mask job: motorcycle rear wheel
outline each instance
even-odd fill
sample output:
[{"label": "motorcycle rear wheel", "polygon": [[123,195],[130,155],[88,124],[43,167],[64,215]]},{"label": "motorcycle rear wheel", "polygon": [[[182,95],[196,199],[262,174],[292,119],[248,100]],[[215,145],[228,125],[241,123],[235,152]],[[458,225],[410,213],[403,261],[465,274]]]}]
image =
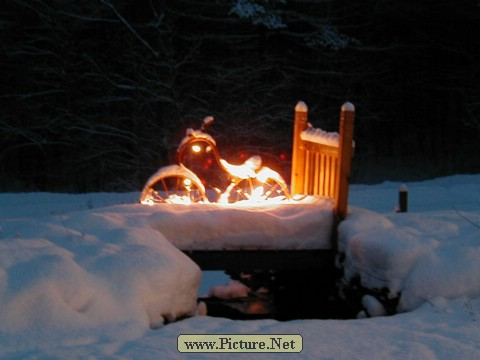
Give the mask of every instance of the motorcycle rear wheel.
[{"label": "motorcycle rear wheel", "polygon": [[161,168],[148,179],[141,193],[139,201],[143,204],[152,205],[158,203],[168,203],[173,204],[178,203],[185,204],[201,202],[208,202],[205,192],[205,188],[199,178],[193,172],[182,166],[178,165],[171,165]]}]

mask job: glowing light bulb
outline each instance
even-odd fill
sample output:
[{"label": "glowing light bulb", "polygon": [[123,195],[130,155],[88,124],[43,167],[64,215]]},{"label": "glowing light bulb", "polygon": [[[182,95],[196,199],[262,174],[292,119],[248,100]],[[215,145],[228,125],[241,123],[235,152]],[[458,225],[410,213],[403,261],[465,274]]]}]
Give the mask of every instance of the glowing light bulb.
[{"label": "glowing light bulb", "polygon": [[201,151],[201,147],[198,145],[192,145],[191,150],[195,153],[199,153]]}]

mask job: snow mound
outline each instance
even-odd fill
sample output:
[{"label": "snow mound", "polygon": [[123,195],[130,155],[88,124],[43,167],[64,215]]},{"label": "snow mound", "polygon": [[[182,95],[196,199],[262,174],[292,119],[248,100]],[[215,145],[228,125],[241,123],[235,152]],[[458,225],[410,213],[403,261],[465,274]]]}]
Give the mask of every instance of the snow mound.
[{"label": "snow mound", "polygon": [[[480,249],[478,241],[478,230],[473,229],[474,225],[453,210],[419,214],[409,213],[382,215],[362,209],[351,207],[349,216],[339,227],[339,249],[345,253],[344,268],[347,281],[359,276],[362,287],[373,289],[388,289],[391,297],[401,296],[397,311],[411,311],[426,301],[439,297],[452,299],[466,297],[474,298],[480,296]],[[479,214],[464,212],[467,217],[475,218]]]},{"label": "snow mound", "polygon": [[228,284],[224,285],[218,285],[211,288],[208,294],[209,297],[215,297],[223,299],[229,299],[236,298],[247,297],[250,291],[250,290],[247,286],[236,280],[230,280]]},{"label": "snow mound", "polygon": [[[17,344],[24,339],[41,342],[54,337],[68,337],[71,332],[87,336],[91,329],[104,329],[106,337],[125,336],[125,332],[135,336],[149,328],[156,328],[165,323],[194,313],[201,273],[197,265],[173,246],[158,231],[145,227],[128,225],[128,219],[105,209],[104,210],[75,212],[65,215],[54,215],[34,220],[17,219],[3,220],[0,245],[0,335],[14,338]],[[108,331],[119,327],[126,330],[120,331]],[[28,336],[31,332],[39,334],[34,337]]]}]

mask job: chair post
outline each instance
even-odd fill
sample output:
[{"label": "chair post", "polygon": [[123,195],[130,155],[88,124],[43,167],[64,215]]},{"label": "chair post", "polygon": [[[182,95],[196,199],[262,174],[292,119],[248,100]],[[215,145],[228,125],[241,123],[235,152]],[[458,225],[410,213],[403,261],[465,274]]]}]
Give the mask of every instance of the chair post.
[{"label": "chair post", "polygon": [[294,129],[292,151],[291,187],[291,193],[292,195],[304,193],[304,189],[305,171],[304,167],[305,161],[305,150],[301,136],[302,131],[308,127],[308,107],[303,101],[299,101],[295,108]]},{"label": "chair post", "polygon": [[349,185],[351,166],[351,159],[353,155],[353,140],[354,124],[355,110],[354,105],[347,101],[341,108],[339,132],[339,152],[338,157],[339,165],[337,168],[337,178],[335,202],[335,215],[338,221],[342,220],[347,216],[348,199]]}]

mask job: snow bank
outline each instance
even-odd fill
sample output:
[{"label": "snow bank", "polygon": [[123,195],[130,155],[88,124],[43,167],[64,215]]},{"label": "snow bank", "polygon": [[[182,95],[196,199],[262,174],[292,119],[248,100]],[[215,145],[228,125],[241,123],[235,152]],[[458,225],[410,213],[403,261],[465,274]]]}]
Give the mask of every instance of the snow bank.
[{"label": "snow bank", "polygon": [[[351,207],[349,216],[339,227],[340,237],[339,247],[345,254],[344,264],[346,280],[359,276],[362,286],[371,289],[379,289],[388,288],[392,297],[400,295],[399,311],[410,311],[426,301],[439,297],[454,298],[469,297],[474,298],[480,296],[480,260],[479,233],[475,226],[453,210],[420,214],[409,213],[382,215],[363,209]],[[478,217],[478,212],[465,212],[464,215],[471,218]]]},{"label": "snow bank", "polygon": [[[271,320],[235,321],[220,318],[196,317],[164,327],[161,336],[156,333],[147,334],[141,341],[133,342],[116,352],[117,357],[151,359],[167,358],[166,351],[170,351],[171,358],[206,359],[245,359],[250,357],[243,353],[233,354],[181,354],[175,353],[178,334],[301,334],[303,339],[303,350],[299,355],[273,353],[267,354],[258,353],[251,357],[255,359],[281,359],[285,358],[312,359],[359,360],[384,359],[435,359],[439,360],[462,359],[477,359],[480,354],[478,343],[478,323],[480,312],[480,300],[461,299],[450,301],[440,298],[422,306],[413,312],[390,317],[381,317],[358,320],[304,320],[281,322]],[[95,355],[95,348],[88,352]]]},{"label": "snow bank", "polygon": [[[123,339],[137,336],[149,328],[156,328],[169,321],[194,313],[201,273],[197,265],[168,242],[159,232],[149,228],[132,226],[127,217],[120,216],[108,208],[98,210],[75,212],[27,220],[23,218],[5,219],[1,220],[0,261],[0,336],[15,339],[12,344],[18,344],[24,341],[39,343],[56,338],[63,338],[69,341],[88,341],[91,329],[103,332],[104,336],[114,339],[119,336]],[[128,208],[120,206],[116,209]]]},{"label": "snow bank", "polygon": [[[447,177],[411,183],[395,182],[388,181],[381,184],[373,185],[368,185],[354,184],[350,186],[349,197],[349,204],[383,214],[391,214],[395,209],[398,204],[398,192],[403,185],[408,186],[408,207],[410,213],[416,213],[432,211],[445,210],[478,211],[480,208],[480,175],[456,175]],[[477,224],[480,225],[480,218],[476,215]]]},{"label": "snow bank", "polygon": [[[196,311],[195,302],[200,274],[198,268],[172,245],[163,232],[150,227],[160,216],[155,207],[135,205],[139,194],[0,194],[0,355],[1,359],[36,358],[102,359],[123,358],[157,359],[162,358],[178,358],[177,339],[179,334],[302,334],[303,340],[302,359],[328,358],[343,359],[401,358],[464,359],[479,358],[480,285],[479,278],[480,175],[451,177],[409,184],[410,213],[393,214],[400,183],[387,183],[373,186],[353,185],[350,193],[350,214],[340,227],[340,247],[346,254],[345,264],[349,278],[360,275],[363,285],[373,288],[387,286],[401,294],[401,309],[413,311],[393,316],[359,320],[237,321],[208,317],[194,317],[165,326],[157,331],[150,331],[162,321]],[[212,218],[201,219],[214,222],[225,231],[231,225],[230,208],[211,214]],[[382,315],[384,309],[375,298],[366,295],[362,302],[371,315]],[[176,222],[165,225],[173,237],[175,228],[187,227],[188,221],[179,215]],[[243,288],[229,284],[212,290],[238,294]],[[262,359],[279,358],[280,354],[256,354]],[[215,357],[215,354],[194,354],[199,359]],[[229,359],[245,358],[244,354],[230,354]]]},{"label": "snow bank", "polygon": [[248,296],[251,290],[247,286],[240,282],[236,280],[230,280],[227,284],[223,285],[217,285],[211,288],[208,294],[209,297],[215,297],[223,299],[228,299],[246,297]]}]

